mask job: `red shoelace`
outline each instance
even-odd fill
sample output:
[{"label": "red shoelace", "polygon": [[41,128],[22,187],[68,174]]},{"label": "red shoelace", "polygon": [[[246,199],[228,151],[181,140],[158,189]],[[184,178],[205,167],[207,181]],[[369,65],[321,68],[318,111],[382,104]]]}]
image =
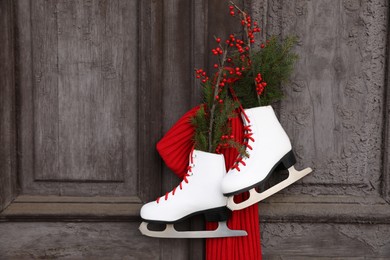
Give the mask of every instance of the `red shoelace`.
[{"label": "red shoelace", "polygon": [[[239,108],[246,121],[246,124],[243,129],[245,133],[243,137],[244,137],[245,142],[244,140],[243,146],[244,145],[246,149],[253,150],[252,146],[250,144],[249,146],[249,141],[255,142],[254,138],[251,136],[253,135],[250,123],[250,120],[246,113],[241,104],[240,104]],[[239,165],[241,164],[246,167],[246,163],[242,160],[245,159],[241,156],[238,156],[233,165],[230,169],[235,169],[238,171],[240,171]],[[234,100],[240,103],[240,102],[234,91],[232,87],[230,87],[230,91]]]},{"label": "red shoelace", "polygon": [[[183,187],[183,185],[182,187],[183,182],[188,183],[189,182],[187,178],[188,177],[192,175],[193,156],[194,147],[191,151],[190,156],[190,164],[187,168],[187,172],[183,177],[183,179],[178,186],[174,188],[171,192],[167,192],[165,195],[165,200],[167,200],[170,193],[172,193],[172,196],[174,196],[177,188],[179,187],[181,191]],[[158,204],[159,202],[162,197],[158,197],[156,201]]]},{"label": "red shoelace", "polygon": [[[244,126],[244,128],[245,133],[244,136],[244,140],[245,140],[243,144],[246,148],[246,149],[253,150],[252,146],[249,143],[249,141],[255,142],[254,138],[251,136],[253,135],[252,130],[250,125],[248,125]],[[246,166],[246,164],[243,157],[242,156],[238,156],[233,165],[231,168],[231,169],[235,169],[240,172],[240,168],[239,167],[241,163],[244,166]],[[250,122],[249,119],[245,113],[243,109],[242,112],[248,124]]]}]

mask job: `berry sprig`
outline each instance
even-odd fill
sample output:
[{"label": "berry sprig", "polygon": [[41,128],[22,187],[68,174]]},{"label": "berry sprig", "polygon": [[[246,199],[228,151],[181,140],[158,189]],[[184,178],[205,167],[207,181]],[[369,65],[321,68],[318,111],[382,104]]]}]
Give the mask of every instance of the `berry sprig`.
[{"label": "berry sprig", "polygon": [[281,96],[278,83],[288,75],[292,69],[293,61],[297,58],[290,52],[292,44],[278,45],[271,37],[271,42],[256,44],[256,34],[261,32],[259,25],[245,12],[238,7],[234,2],[230,2],[229,9],[230,15],[238,19],[243,29],[243,36],[231,34],[225,39],[215,37],[216,46],[211,49],[211,53],[217,60],[213,65],[215,72],[209,76],[204,69],[196,69],[196,78],[201,81],[204,102],[191,121],[195,129],[194,139],[196,148],[203,151],[220,153],[223,148],[235,147],[242,155],[241,147],[231,136],[231,130],[228,123],[235,115],[234,110],[239,107],[249,108],[261,105],[261,101],[268,104]]},{"label": "berry sprig", "polygon": [[[239,19],[241,20],[241,24],[245,32],[245,36],[246,42],[244,49],[247,51],[246,55],[241,55],[241,61],[244,62],[245,60],[252,71],[253,75],[256,73],[253,71],[251,58],[252,54],[252,44],[255,44],[255,33],[260,33],[261,30],[256,21],[252,21],[251,17],[244,11],[239,8],[234,2],[230,1],[230,5],[229,7],[230,11],[230,15],[235,16],[235,9],[239,15]],[[267,83],[265,82],[257,83],[257,76],[254,80],[256,87],[257,98],[260,106],[261,104],[261,100],[260,95],[262,94]],[[245,44],[242,40],[240,46],[242,50],[242,46]],[[260,46],[262,48],[266,47],[262,43]],[[245,51],[239,51],[241,54]]]},{"label": "berry sprig", "polygon": [[258,73],[255,79],[256,83],[256,91],[258,96],[260,96],[264,90],[264,89],[267,85],[267,83],[263,81],[261,74],[262,73]]}]

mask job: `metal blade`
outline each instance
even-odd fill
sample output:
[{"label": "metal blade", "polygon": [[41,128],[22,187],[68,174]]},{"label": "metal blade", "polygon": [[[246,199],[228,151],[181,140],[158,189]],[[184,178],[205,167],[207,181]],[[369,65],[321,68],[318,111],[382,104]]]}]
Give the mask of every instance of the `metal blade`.
[{"label": "metal blade", "polygon": [[227,207],[233,211],[243,209],[259,202],[267,198],[285,188],[312,172],[312,170],[310,167],[305,169],[301,171],[297,171],[294,166],[293,166],[288,169],[289,173],[289,177],[285,180],[266,190],[260,193],[255,190],[255,188],[251,189],[249,198],[247,200],[240,203],[234,203],[234,196],[230,196],[228,199]]},{"label": "metal blade", "polygon": [[247,236],[247,232],[243,230],[232,230],[227,226],[226,221],[222,221],[224,222],[219,222],[217,230],[203,231],[176,231],[173,224],[167,224],[165,230],[161,231],[152,231],[148,229],[148,222],[142,222],[139,228],[140,231],[143,235],[152,237],[161,238],[211,238],[226,237]]}]

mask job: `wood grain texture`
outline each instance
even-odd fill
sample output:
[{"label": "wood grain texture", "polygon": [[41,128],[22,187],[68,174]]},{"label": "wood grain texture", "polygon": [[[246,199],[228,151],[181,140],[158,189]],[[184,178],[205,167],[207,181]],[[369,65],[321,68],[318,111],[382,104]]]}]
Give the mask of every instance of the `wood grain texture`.
[{"label": "wood grain texture", "polygon": [[[387,6],[386,1],[322,1],[293,1],[286,5],[283,0],[280,20],[282,28],[281,35],[296,34],[300,38],[296,51],[301,56],[290,83],[284,86],[286,97],[281,103],[281,122],[290,136],[301,167],[312,166],[315,172],[303,180],[305,187],[297,185],[285,192],[296,193],[355,195],[380,195],[383,153],[382,148],[383,139],[384,79],[385,73],[384,68],[386,49]],[[270,1],[271,6],[278,1]],[[367,9],[374,10],[367,14]]]},{"label": "wood grain texture", "polygon": [[278,223],[261,225],[262,234],[263,258],[266,259],[388,259],[390,252],[390,237],[388,236],[390,229],[390,225],[355,225],[351,224],[337,225],[323,224],[325,225],[313,225],[301,223]]},{"label": "wood grain texture", "polygon": [[261,223],[263,259],[388,259],[390,255],[390,244],[388,239],[389,219],[388,189],[389,185],[388,132],[388,84],[384,77],[389,69],[385,65],[388,61],[388,45],[389,7],[387,1],[364,1],[354,0],[332,1],[309,1],[305,0],[287,1],[279,0],[259,1],[251,1],[252,13],[255,19],[263,19],[263,37],[275,34],[284,37],[292,33],[299,37],[299,42],[296,48],[300,58],[291,82],[283,86],[286,93],[286,99],[280,103],[280,120],[291,138],[298,157],[298,167],[313,166],[314,172],[299,183],[260,204],[259,211]]},{"label": "wood grain texture", "polygon": [[138,230],[138,223],[108,223],[104,222],[92,223],[27,223],[0,223],[0,251],[1,259],[16,259],[20,260],[31,259],[105,259],[109,260],[114,259],[128,259],[137,260],[141,259],[150,260],[160,259],[159,245],[160,240],[156,239],[152,239],[142,236]]},{"label": "wood grain texture", "polygon": [[10,203],[17,193],[16,181],[16,106],[14,71],[14,46],[13,23],[13,14],[12,1],[1,1],[0,4],[0,85],[0,212]]},{"label": "wood grain texture", "polygon": [[384,90],[384,110],[383,108],[384,116],[384,127],[383,136],[384,140],[383,145],[383,155],[384,153],[383,160],[382,193],[382,197],[390,204],[390,62],[389,58],[390,54],[390,14],[390,6],[388,6],[388,10],[387,39],[387,47],[385,69],[386,76]]},{"label": "wood grain texture", "polygon": [[12,222],[17,221],[79,221],[83,222],[96,221],[140,221],[139,212],[142,205],[141,203],[103,203],[79,202],[75,203],[70,202],[62,203],[44,203],[36,202],[32,203],[18,202],[14,202],[6,208],[0,215],[0,221]]},{"label": "wood grain texture", "polygon": [[[268,19],[263,31],[268,36],[275,34],[284,37],[290,34],[297,35],[300,39],[296,50],[301,57],[291,82],[283,86],[287,97],[281,104],[281,120],[292,140],[301,167],[312,166],[316,171],[304,180],[305,186],[296,185],[285,192],[291,193],[367,195],[381,195],[383,159],[383,134],[384,126],[383,113],[386,113],[384,91],[386,87],[384,82],[387,38],[386,30],[388,5],[386,1],[338,1],[337,3],[324,1],[292,1],[287,2],[278,0],[271,1],[252,1],[254,19]],[[365,12],[368,8],[372,12]]]},{"label": "wood grain texture", "polygon": [[[40,180],[102,180],[123,181],[130,168],[123,168],[126,162],[136,167],[134,147],[136,139],[136,131],[134,127],[136,121],[137,51],[137,14],[136,2],[119,1],[99,3],[95,1],[84,2],[76,1],[71,3],[60,1],[32,1],[31,9],[32,61],[34,80],[34,131],[35,179]],[[128,136],[126,143],[124,136]]]},{"label": "wood grain texture", "polygon": [[366,197],[364,198],[352,196],[344,196],[337,195],[329,196],[319,196],[313,197],[309,195],[274,195],[273,199],[260,203],[259,212],[261,218],[261,222],[266,223],[310,223],[313,225],[317,225],[321,223],[341,223],[350,224],[354,223],[361,224],[390,224],[390,208],[387,202],[381,198],[375,197]]},{"label": "wood grain texture", "polygon": [[[162,73],[162,82],[161,86],[162,90],[162,122],[161,135],[164,135],[179,118],[191,108],[192,96],[191,91],[198,86],[192,86],[194,75],[194,66],[192,62],[192,52],[191,48],[192,42],[192,34],[191,30],[192,20],[192,16],[191,1],[173,0],[163,1],[162,7],[163,9],[163,56],[164,58],[161,63]],[[189,249],[190,244],[203,243],[203,241],[187,241],[180,239],[175,239],[171,241],[167,240],[161,240],[162,253],[161,256],[164,259],[169,259],[171,255],[175,254],[177,259],[189,259],[191,252]],[[162,173],[161,194],[157,195],[160,196],[171,190],[178,185],[179,180],[175,174],[165,167],[162,167]],[[187,222],[182,224],[185,230],[190,230],[190,224],[188,220]],[[203,255],[202,249],[193,251],[195,260],[197,254]]]},{"label": "wood grain texture", "polygon": [[138,91],[138,55],[138,37],[139,29],[138,2],[134,1],[97,2],[33,1],[20,0],[16,2],[17,45],[18,55],[17,65],[19,73],[18,81],[20,106],[18,147],[20,151],[19,170],[23,173],[21,183],[23,192],[34,194],[54,194],[86,196],[107,195],[130,195],[139,192],[137,185],[138,179],[137,146],[138,138],[137,117]]},{"label": "wood grain texture", "polygon": [[139,87],[137,91],[138,99],[138,104],[137,108],[138,116],[138,136],[137,149],[138,163],[140,176],[137,184],[140,190],[140,196],[145,202],[155,198],[160,195],[161,171],[161,161],[155,148],[156,143],[161,136],[162,120],[162,114],[161,110],[162,104],[162,86],[161,88],[162,77],[161,60],[163,60],[162,48],[163,44],[163,26],[162,17],[163,19],[162,4],[160,1],[151,1],[139,1],[140,28],[139,33],[139,50],[142,54],[139,58],[138,63],[139,69],[138,73],[139,79],[138,83]]}]

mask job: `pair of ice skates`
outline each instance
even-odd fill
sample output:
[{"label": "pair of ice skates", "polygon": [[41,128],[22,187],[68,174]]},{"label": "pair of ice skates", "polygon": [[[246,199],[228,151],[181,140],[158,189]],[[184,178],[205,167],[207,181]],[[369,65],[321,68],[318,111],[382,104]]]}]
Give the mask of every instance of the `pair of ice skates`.
[{"label": "pair of ice skates", "polygon": [[[293,166],[296,162],[289,138],[280,124],[271,106],[263,106],[244,110],[242,116],[244,123],[246,151],[249,157],[238,157],[231,169],[226,173],[223,155],[194,150],[190,155],[188,171],[180,184],[170,192],[154,201],[146,204],[141,208],[141,216],[144,221],[140,226],[141,233],[147,236],[165,238],[202,238],[246,236],[246,231],[228,229],[226,222],[230,215],[230,210],[239,210],[250,206],[274,194],[295,182],[311,172],[310,167],[298,172]],[[219,222],[218,229],[211,231],[175,231],[174,224],[197,214],[203,214],[208,222]],[[259,194],[255,188],[265,182],[276,169],[288,169],[289,177],[283,181]],[[233,201],[233,196],[249,190],[250,196],[247,200],[237,204]],[[153,231],[148,228],[148,223],[159,223],[167,225],[164,231]]]}]

